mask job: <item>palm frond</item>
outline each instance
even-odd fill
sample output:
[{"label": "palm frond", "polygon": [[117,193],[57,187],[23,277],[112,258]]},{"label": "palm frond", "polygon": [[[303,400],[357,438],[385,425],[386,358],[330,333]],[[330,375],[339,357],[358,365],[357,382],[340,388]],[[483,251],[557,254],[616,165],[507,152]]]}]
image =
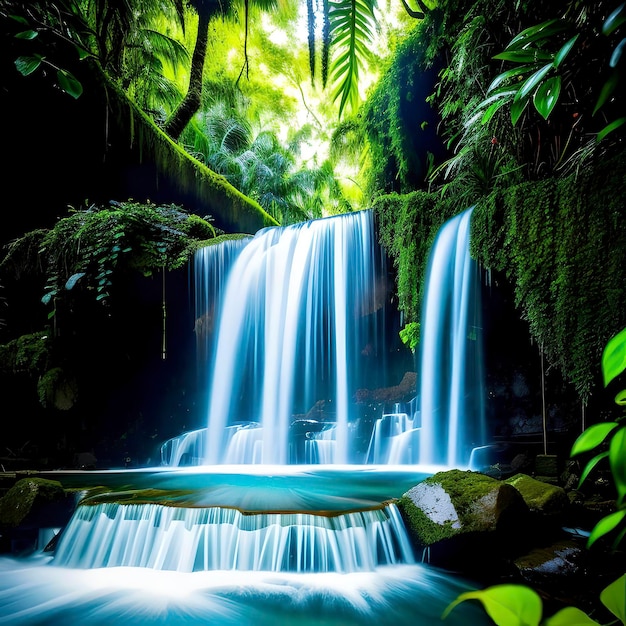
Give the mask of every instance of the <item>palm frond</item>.
[{"label": "palm frond", "polygon": [[331,82],[334,88],[333,101],[340,100],[339,109],[339,118],[348,104],[354,112],[359,104],[359,72],[371,56],[370,49],[376,22],[374,11],[376,4],[376,0],[330,0],[329,18],[332,47],[334,53],[330,71]]}]

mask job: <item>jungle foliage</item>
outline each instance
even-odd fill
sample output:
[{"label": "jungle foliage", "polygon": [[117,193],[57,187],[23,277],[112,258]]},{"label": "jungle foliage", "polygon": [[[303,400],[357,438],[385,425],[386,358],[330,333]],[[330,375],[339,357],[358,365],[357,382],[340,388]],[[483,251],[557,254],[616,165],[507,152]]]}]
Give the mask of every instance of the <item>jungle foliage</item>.
[{"label": "jungle foliage", "polygon": [[115,275],[120,272],[139,271],[147,275],[159,270],[173,270],[185,264],[196,249],[218,234],[209,221],[187,212],[175,205],[163,206],[129,202],[113,202],[105,207],[92,205],[85,209],[73,210],[50,230],[40,229],[27,234],[11,243],[0,265],[1,270],[19,276],[38,267],[45,279],[45,291],[42,295],[42,303],[54,306],[51,316],[55,313],[57,301],[69,295],[77,285],[82,287],[84,293],[91,293],[96,301],[106,301],[111,295]]},{"label": "jungle foliage", "polygon": [[[596,363],[608,336],[626,323],[623,313],[625,246],[622,230],[624,174],[623,127],[619,122],[625,102],[616,85],[623,84],[623,22],[617,2],[588,3],[572,1],[557,7],[532,1],[514,4],[495,0],[474,3],[449,0],[432,9],[398,49],[388,71],[364,108],[364,123],[372,155],[374,189],[403,192],[377,198],[373,206],[380,218],[381,240],[393,258],[398,271],[398,297],[409,322],[419,321],[425,254],[436,230],[449,217],[475,205],[472,224],[472,253],[485,267],[503,272],[513,286],[516,303],[530,327],[531,335],[584,399],[597,381]],[[422,134],[421,118],[409,118],[403,111],[419,111],[426,100],[439,120],[438,135],[445,143],[447,155],[435,159],[428,144],[411,145],[409,138]],[[414,77],[424,77],[435,68],[438,72],[429,92],[413,90]],[[418,105],[411,101],[422,93]]]}]

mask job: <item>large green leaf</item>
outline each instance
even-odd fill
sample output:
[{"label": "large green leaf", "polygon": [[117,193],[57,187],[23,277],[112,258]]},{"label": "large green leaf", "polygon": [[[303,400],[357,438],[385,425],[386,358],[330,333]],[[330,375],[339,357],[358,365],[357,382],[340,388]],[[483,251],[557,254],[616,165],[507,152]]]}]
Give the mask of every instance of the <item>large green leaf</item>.
[{"label": "large green leaf", "polygon": [[580,34],[577,34],[565,43],[559,50],[555,56],[553,63],[554,68],[558,68],[559,66],[572,49],[578,38]]},{"label": "large green leaf", "polygon": [[615,91],[620,81],[619,71],[614,71],[604,83],[602,87],[592,114],[595,115],[600,108],[606,103]]},{"label": "large green leaf", "polygon": [[530,95],[546,76],[549,71],[553,68],[552,64],[547,64],[535,72],[524,81],[519,90],[519,98],[524,98]]},{"label": "large green leaf", "polygon": [[502,82],[512,78],[520,76],[528,72],[537,70],[541,66],[537,63],[516,67],[503,72],[494,78],[487,90],[487,94],[491,92],[499,86]]},{"label": "large green leaf", "polygon": [[533,102],[537,110],[544,119],[547,119],[552,111],[558,100],[561,88],[561,76],[554,76],[543,82],[537,89],[533,97]]},{"label": "large green leaf", "polygon": [[532,63],[541,61],[552,62],[554,57],[551,53],[537,49],[531,49],[529,50],[523,49],[521,50],[506,50],[494,56],[494,59],[517,62],[518,63]]},{"label": "large green leaf", "polygon": [[602,129],[596,136],[596,141],[599,142],[603,140],[608,134],[612,132],[626,123],[626,117],[622,117],[615,120]]},{"label": "large green leaf", "polygon": [[589,427],[582,432],[575,441],[572,447],[570,454],[572,456],[582,453],[591,451],[598,446],[605,440],[609,433],[616,429],[620,425],[616,422],[603,422],[605,423],[595,424]]},{"label": "large green leaf", "polygon": [[14,62],[18,71],[24,76],[26,76],[34,72],[40,66],[44,59],[44,57],[40,55],[36,55],[32,56],[21,56],[17,58]]},{"label": "large green leaf", "polygon": [[542,601],[538,594],[528,587],[521,585],[509,585],[505,584],[490,587],[485,589],[462,594],[452,603],[447,607],[442,616],[443,620],[460,603],[467,600],[477,600],[481,602],[488,614],[497,626],[538,626],[541,620],[542,610]]},{"label": "large green leaf", "polygon": [[370,47],[376,21],[374,10],[377,0],[331,0],[329,16],[333,50],[337,56],[333,60],[330,70],[331,81],[334,87],[333,100],[340,99],[339,110],[340,118],[346,106],[350,105],[353,110],[357,109],[359,98],[359,83],[358,79],[361,67],[365,65],[370,55]]},{"label": "large green leaf", "polygon": [[623,372],[626,368],[626,328],[609,340],[604,349],[601,362],[604,384],[606,386],[617,376]]},{"label": "large green leaf", "polygon": [[32,40],[38,36],[38,32],[34,30],[30,29],[29,30],[23,31],[20,32],[15,35],[15,38],[28,40]]},{"label": "large green leaf", "polygon": [[605,458],[608,458],[609,454],[608,450],[597,455],[590,460],[586,465],[583,471],[579,480],[579,490],[582,485],[588,476],[598,463]]},{"label": "large green leaf", "polygon": [[600,597],[601,602],[617,617],[621,620],[622,624],[626,624],[626,573],[608,586],[601,592]]},{"label": "large green leaf", "polygon": [[558,612],[554,615],[543,622],[543,626],[580,626],[597,625],[598,623],[581,610],[575,607],[566,607]]},{"label": "large green leaf", "polygon": [[530,27],[522,31],[512,39],[506,48],[512,50],[526,47],[531,43],[547,39],[560,32],[566,29],[566,23],[558,19],[552,19]]},{"label": "large green leaf", "polygon": [[611,56],[609,63],[610,67],[616,68],[620,61],[625,48],[626,48],[626,38],[623,38],[620,42],[615,48]]},{"label": "large green leaf", "polygon": [[609,449],[609,459],[612,473],[618,493],[618,505],[621,505],[626,497],[626,426],[622,426],[612,437]]},{"label": "large green leaf", "polygon": [[592,530],[588,539],[587,546],[589,548],[600,538],[614,530],[626,517],[626,509],[622,509],[606,516],[597,523]]},{"label": "large green leaf", "polygon": [[69,72],[65,70],[59,70],[57,73],[57,78],[60,88],[74,98],[76,99],[80,97],[83,91],[82,84]]},{"label": "large green leaf", "polygon": [[518,99],[513,102],[511,106],[511,121],[514,126],[520,118],[526,107],[528,103],[529,98],[524,98],[522,99]]}]

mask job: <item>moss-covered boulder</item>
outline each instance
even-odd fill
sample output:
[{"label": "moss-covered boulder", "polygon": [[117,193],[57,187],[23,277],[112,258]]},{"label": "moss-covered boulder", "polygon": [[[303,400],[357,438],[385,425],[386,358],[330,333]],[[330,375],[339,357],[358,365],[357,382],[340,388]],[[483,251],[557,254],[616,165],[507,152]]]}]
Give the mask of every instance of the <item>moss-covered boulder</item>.
[{"label": "moss-covered boulder", "polygon": [[569,505],[569,499],[564,489],[558,486],[535,479],[523,473],[519,473],[505,480],[506,483],[513,486],[519,491],[531,512],[538,514],[549,516],[561,516],[566,510]]},{"label": "moss-covered boulder", "polygon": [[66,492],[58,481],[49,480],[36,477],[27,477],[19,480],[12,486],[0,500],[0,552],[16,552],[31,551],[37,547],[40,528],[58,528],[64,526],[71,516],[75,505],[74,497]]},{"label": "moss-covered boulder", "polygon": [[434,474],[408,491],[400,498],[399,505],[417,549],[423,551],[425,558],[435,565],[459,567],[471,564],[485,566],[509,552],[511,547],[519,547],[522,526],[529,512],[520,493],[511,485],[477,472],[456,470],[451,470]]}]

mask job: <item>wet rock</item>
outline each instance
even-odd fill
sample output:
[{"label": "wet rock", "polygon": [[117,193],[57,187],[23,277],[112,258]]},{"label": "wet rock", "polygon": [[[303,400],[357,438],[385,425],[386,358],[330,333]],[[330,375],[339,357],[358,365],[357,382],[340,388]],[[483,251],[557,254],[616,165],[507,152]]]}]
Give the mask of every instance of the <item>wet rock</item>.
[{"label": "wet rock", "polygon": [[31,551],[36,548],[41,528],[62,527],[67,523],[74,509],[74,497],[66,493],[60,482],[33,477],[28,477],[17,481],[0,500],[0,551],[18,553]]},{"label": "wet rock", "polygon": [[562,540],[545,547],[538,547],[522,557],[515,559],[514,563],[524,581],[530,584],[542,585],[549,581],[552,585],[556,576],[560,580],[584,575],[584,560],[585,556],[584,547],[570,540]]},{"label": "wet rock", "polygon": [[500,561],[510,547],[519,548],[520,542],[518,538],[528,509],[521,495],[513,486],[480,473],[468,471],[451,470],[438,473],[418,484],[401,497],[399,504],[417,548],[427,554],[429,562],[444,567],[467,567],[470,563],[472,568],[492,567],[494,561]]}]

